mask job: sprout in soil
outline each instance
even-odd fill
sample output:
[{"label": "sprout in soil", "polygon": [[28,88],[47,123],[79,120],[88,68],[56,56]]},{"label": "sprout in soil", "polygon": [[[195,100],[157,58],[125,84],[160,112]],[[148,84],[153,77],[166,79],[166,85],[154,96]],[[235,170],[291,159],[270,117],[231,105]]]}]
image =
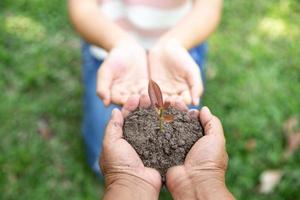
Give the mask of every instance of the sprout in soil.
[{"label": "sprout in soil", "polygon": [[164,130],[163,129],[163,122],[171,122],[174,120],[174,116],[173,115],[165,114],[165,111],[169,108],[170,104],[170,102],[164,102],[163,99],[161,90],[157,83],[150,79],[149,81],[148,88],[148,92],[151,102],[152,106],[156,108],[160,122],[160,131]]}]

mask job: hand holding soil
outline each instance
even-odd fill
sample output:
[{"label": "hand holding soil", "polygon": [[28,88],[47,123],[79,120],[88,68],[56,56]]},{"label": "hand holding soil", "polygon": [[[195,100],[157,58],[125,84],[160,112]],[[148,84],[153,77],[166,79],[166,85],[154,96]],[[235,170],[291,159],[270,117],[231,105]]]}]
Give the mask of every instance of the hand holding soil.
[{"label": "hand holding soil", "polygon": [[117,109],[114,109],[112,113],[112,117],[107,126],[103,142],[103,149],[99,163],[105,179],[106,190],[105,195],[105,199],[157,199],[158,197],[161,186],[161,178],[159,172],[151,168],[145,167],[141,159],[133,148],[123,137],[123,131],[124,119],[140,105],[142,107],[146,104],[139,100],[139,97],[133,96],[128,99],[121,112]]},{"label": "hand holding soil", "polygon": [[164,183],[166,173],[169,167],[183,164],[186,155],[197,140],[203,136],[203,131],[197,116],[197,110],[192,110],[189,112],[184,102],[179,100],[170,102],[163,102],[162,94],[158,85],[154,81],[150,80],[149,83],[149,96],[142,96],[141,100],[145,106],[136,109],[125,118],[123,130],[124,130],[124,137],[134,148],[142,160],[145,166],[157,169],[160,173]]},{"label": "hand holding soil", "polygon": [[[178,116],[183,117],[182,112],[188,112],[189,117],[199,120],[204,128],[205,135],[192,146],[183,163],[178,163],[178,166],[173,167],[168,170],[166,176],[166,184],[174,199],[235,199],[226,188],[224,177],[227,165],[227,156],[222,126],[219,120],[214,116],[210,112],[206,107],[202,108],[200,112],[194,110],[188,111],[186,106],[181,100],[177,100],[171,103],[171,111],[175,116],[174,121]],[[100,166],[105,177],[106,187],[105,195],[104,199],[157,199],[161,186],[161,177],[159,172],[143,163],[143,162],[137,153],[138,149],[134,149],[124,138],[123,129],[125,129],[124,118],[127,120],[136,115],[134,113],[138,112],[137,117],[149,113],[143,111],[148,110],[151,105],[149,97],[144,95],[140,97],[134,96],[129,98],[125,104],[121,113],[117,108],[113,111],[111,119],[107,127],[103,144],[103,150],[100,161]],[[136,135],[136,141],[141,142],[144,138]],[[182,151],[175,154],[184,159]],[[147,124],[144,123],[145,129],[147,129]],[[179,111],[174,111],[175,107]],[[160,134],[166,134],[161,131]],[[159,147],[159,141],[156,141]],[[152,152],[149,152],[148,158]]]},{"label": "hand holding soil", "polygon": [[187,155],[183,165],[173,167],[168,170],[167,175],[167,186],[174,199],[235,199],[225,186],[225,174],[227,169],[228,157],[225,145],[225,140],[222,125],[219,119],[215,116],[211,114],[210,110],[206,106],[196,113],[204,129],[205,135],[201,139],[196,142]]}]

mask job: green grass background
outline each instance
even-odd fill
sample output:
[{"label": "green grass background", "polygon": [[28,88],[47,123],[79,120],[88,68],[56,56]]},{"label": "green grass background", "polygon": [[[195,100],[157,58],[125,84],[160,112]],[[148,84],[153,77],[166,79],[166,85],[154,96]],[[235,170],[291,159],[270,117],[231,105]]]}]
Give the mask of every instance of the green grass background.
[{"label": "green grass background", "polygon": [[[85,162],[84,148],[80,132],[80,127],[82,112],[82,92],[80,69],[80,40],[71,27],[68,20],[65,1],[57,0],[46,1],[40,0],[0,0],[0,171],[0,199],[99,199],[103,191],[103,186],[90,171]],[[300,198],[300,150],[296,151],[290,159],[284,161],[283,156],[286,144],[283,127],[284,122],[291,117],[300,119],[300,2],[296,0],[243,1],[239,0],[225,0],[222,22],[218,30],[210,39],[207,76],[207,85],[203,103],[209,106],[213,112],[221,118],[225,129],[230,160],[227,176],[227,184],[237,199],[272,199],[276,200],[287,199],[295,200]],[[266,169],[282,169],[284,173],[282,180],[271,194],[266,195],[258,193],[259,175]],[[48,118],[55,137],[49,140],[42,139],[37,132],[37,123],[42,118]],[[247,150],[246,145],[249,140],[256,140],[256,147],[251,151]],[[169,193],[164,192],[160,199],[170,199]]]}]

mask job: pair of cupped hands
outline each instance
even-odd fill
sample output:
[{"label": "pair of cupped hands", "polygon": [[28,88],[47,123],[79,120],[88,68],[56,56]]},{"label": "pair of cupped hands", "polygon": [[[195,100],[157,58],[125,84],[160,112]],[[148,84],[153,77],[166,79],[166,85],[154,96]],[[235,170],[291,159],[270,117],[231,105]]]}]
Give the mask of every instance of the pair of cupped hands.
[{"label": "pair of cupped hands", "polygon": [[186,104],[191,104],[198,105],[200,96],[203,92],[203,87],[199,68],[186,49],[175,39],[161,39],[147,52],[136,40],[128,36],[126,36],[115,44],[111,49],[107,57],[101,65],[97,75],[97,94],[103,101],[103,103],[107,106],[111,103],[123,105],[128,98],[133,95],[147,94],[148,79],[150,78],[160,85],[164,99],[168,98],[181,97]]},{"label": "pair of cupped hands", "polygon": [[[207,107],[204,107],[200,110],[189,110],[184,102],[181,98],[175,98],[170,102],[172,106],[179,110],[186,111],[190,116],[197,117],[204,129],[204,136],[196,142],[188,153],[186,157],[183,165],[173,167],[168,169],[166,176],[166,185],[174,199],[233,199],[230,193],[227,192],[225,181],[225,174],[227,166],[228,158],[225,147],[225,140],[222,125],[219,119],[211,113]],[[128,199],[158,199],[159,194],[162,184],[160,173],[153,168],[145,167],[141,159],[133,148],[123,137],[123,126],[124,120],[128,115],[139,107],[148,108],[152,105],[147,95],[135,95],[128,98],[121,110],[114,109],[106,130],[103,143],[103,150],[100,159],[100,166],[105,177],[106,190],[104,199],[116,199],[116,195],[121,194],[120,191],[131,191],[131,195]],[[122,199],[127,199],[126,195],[122,194]],[[213,195],[219,195],[218,197],[210,198]]]}]

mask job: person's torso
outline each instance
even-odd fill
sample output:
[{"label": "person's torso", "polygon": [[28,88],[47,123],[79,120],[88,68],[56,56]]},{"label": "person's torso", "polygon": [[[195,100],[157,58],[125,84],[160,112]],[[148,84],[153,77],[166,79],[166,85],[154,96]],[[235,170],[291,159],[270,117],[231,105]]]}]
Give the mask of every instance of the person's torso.
[{"label": "person's torso", "polygon": [[[164,33],[171,28],[191,10],[192,6],[192,0],[100,0],[99,2],[101,11],[110,19],[117,23],[121,27],[127,31],[134,37],[135,37],[142,46],[147,49],[151,47],[156,40]],[[98,47],[92,46],[91,51],[93,55],[99,58],[104,58],[107,53]]]}]

